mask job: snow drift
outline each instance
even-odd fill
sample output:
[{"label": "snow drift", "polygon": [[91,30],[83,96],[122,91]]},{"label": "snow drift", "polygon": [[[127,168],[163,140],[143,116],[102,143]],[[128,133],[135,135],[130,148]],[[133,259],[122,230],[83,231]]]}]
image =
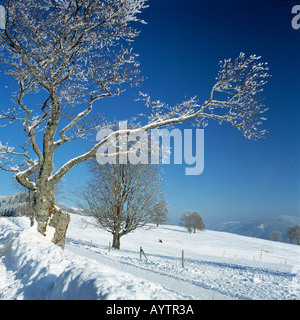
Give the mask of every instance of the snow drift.
[{"label": "snow drift", "polygon": [[67,251],[63,251],[58,247],[52,244],[49,240],[38,233],[34,227],[18,233],[21,228],[1,219],[0,223],[1,227],[0,234],[0,252],[2,255],[2,263],[6,268],[5,273],[2,265],[2,275],[0,270],[0,299],[32,299],[36,300],[43,299],[63,299],[90,300],[99,299],[103,300],[134,299],[164,299],[173,298],[174,296],[170,294],[159,285],[148,283],[129,274],[123,273],[114,269],[77,255]]}]

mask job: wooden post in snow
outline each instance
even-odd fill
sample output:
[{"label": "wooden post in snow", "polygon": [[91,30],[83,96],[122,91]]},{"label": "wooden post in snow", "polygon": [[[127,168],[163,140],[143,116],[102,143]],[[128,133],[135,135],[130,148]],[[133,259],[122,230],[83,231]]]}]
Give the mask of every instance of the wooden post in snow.
[{"label": "wooden post in snow", "polygon": [[148,259],[145,253],[142,248],[141,246],[140,249],[140,261],[142,258],[142,253],[146,259],[147,261]]},{"label": "wooden post in snow", "polygon": [[182,268],[184,268],[184,250],[182,250]]}]

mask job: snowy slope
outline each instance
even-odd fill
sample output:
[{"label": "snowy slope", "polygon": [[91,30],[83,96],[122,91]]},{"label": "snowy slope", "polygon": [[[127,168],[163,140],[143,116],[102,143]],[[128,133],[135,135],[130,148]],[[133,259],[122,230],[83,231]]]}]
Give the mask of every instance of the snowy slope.
[{"label": "snowy slope", "polygon": [[[173,300],[186,299],[300,299],[300,246],[257,239],[222,232],[208,231],[190,234],[180,227],[167,225],[148,231],[138,230],[121,238],[121,250],[112,250],[108,253],[108,244],[112,240],[110,234],[98,228],[92,218],[72,214],[67,237],[67,244],[64,252],[27,225],[25,218],[16,219],[17,226],[4,217],[0,221],[0,284],[0,299],[152,299],[156,300],[167,299]],[[140,260],[139,255],[141,245],[148,258]],[[185,267],[181,266],[181,255],[184,249]]]}]

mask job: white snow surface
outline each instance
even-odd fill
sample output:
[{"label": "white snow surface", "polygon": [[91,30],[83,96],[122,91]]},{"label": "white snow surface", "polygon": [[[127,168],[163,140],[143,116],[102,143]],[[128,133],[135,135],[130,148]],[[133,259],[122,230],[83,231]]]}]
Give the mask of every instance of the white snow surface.
[{"label": "white snow surface", "polygon": [[[37,232],[35,227],[29,228],[29,218],[15,218],[14,224],[11,218],[0,218],[0,299],[39,300],[53,299],[94,300],[191,300],[200,299],[205,300],[244,299],[267,300],[300,300],[300,246],[247,237],[228,233],[207,230],[190,235],[183,227],[167,225],[149,230],[138,230],[121,238],[121,250],[107,250],[113,236],[96,226],[94,218],[71,214],[71,222],[68,230],[65,250],[63,251]],[[140,260],[140,247],[142,247],[147,257]],[[182,250],[184,250],[184,269],[182,265]]]}]

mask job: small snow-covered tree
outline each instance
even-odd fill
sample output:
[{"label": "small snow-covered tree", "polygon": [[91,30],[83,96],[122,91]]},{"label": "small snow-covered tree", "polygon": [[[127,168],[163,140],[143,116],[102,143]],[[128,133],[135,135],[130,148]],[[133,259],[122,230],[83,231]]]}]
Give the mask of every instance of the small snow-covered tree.
[{"label": "small snow-covered tree", "polygon": [[[137,15],[146,7],[146,0],[8,0],[5,2],[6,20],[5,29],[0,31],[0,70],[15,80],[15,106],[5,110],[0,114],[1,127],[12,126],[21,128],[26,133],[17,145],[11,146],[4,142],[0,143],[1,169],[15,173],[15,179],[22,185],[33,192],[35,205],[35,214],[38,232],[45,234],[50,223],[56,228],[55,243],[63,247],[65,234],[69,219],[55,210],[55,185],[75,166],[85,161],[96,157],[97,150],[113,140],[122,133],[138,134],[153,129],[194,119],[199,126],[205,127],[209,119],[222,123],[227,122],[243,133],[246,138],[261,138],[266,132],[259,129],[264,119],[263,114],[266,110],[259,95],[262,90],[268,76],[268,68],[266,63],[259,62],[260,57],[253,55],[247,58],[243,53],[235,60],[228,59],[220,62],[220,71],[206,101],[199,103],[196,96],[173,107],[159,101],[153,101],[148,94],[141,94],[141,98],[149,109],[148,116],[132,129],[115,131],[99,141],[89,150],[71,159],[55,170],[54,165],[55,154],[68,143],[78,139],[86,138],[94,130],[99,130],[104,127],[109,128],[111,124],[97,121],[97,113],[94,109],[99,106],[98,102],[105,98],[118,96],[124,89],[125,84],[135,84],[139,81],[137,56],[132,49],[134,39],[139,35],[139,31],[132,26],[134,22],[143,22]],[[36,182],[30,181],[30,176],[38,170],[39,174]],[[29,167],[22,171],[20,164],[25,160]],[[39,103],[33,103],[39,99]]]}]

